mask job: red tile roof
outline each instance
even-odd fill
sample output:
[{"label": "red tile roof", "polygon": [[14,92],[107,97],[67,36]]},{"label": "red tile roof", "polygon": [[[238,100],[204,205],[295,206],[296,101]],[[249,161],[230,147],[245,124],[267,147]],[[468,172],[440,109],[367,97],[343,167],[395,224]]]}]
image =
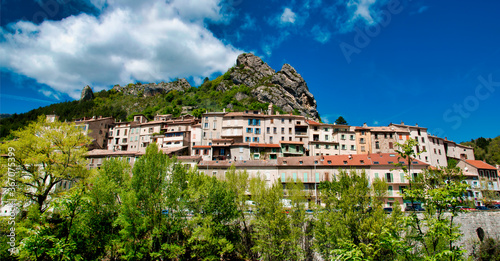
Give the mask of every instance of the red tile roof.
[{"label": "red tile roof", "polygon": [[212,147],[208,145],[198,145],[191,147],[195,149],[201,148],[202,149],[207,149]]},{"label": "red tile roof", "polygon": [[310,125],[320,125],[322,124],[315,121],[310,120],[306,120],[306,122]]},{"label": "red tile roof", "polygon": [[498,170],[495,167],[484,162],[479,160],[465,160],[467,163],[479,169],[483,169]]}]

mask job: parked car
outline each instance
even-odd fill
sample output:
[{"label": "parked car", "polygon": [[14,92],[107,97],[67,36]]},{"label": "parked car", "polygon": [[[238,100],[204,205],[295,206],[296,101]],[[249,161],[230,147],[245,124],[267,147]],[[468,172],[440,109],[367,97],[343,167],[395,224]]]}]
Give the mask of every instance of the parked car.
[{"label": "parked car", "polygon": [[422,212],[426,210],[420,206],[416,205],[418,206],[408,206],[405,208],[405,212],[408,211],[422,211]]},{"label": "parked car", "polygon": [[489,206],[490,209],[500,209],[500,204],[497,204]]},{"label": "parked car", "polygon": [[475,208],[471,208],[464,206],[456,206],[455,208],[459,210],[470,211],[476,211],[476,210]]},{"label": "parked car", "polygon": [[384,208],[383,207],[384,212],[388,213],[392,213],[393,209],[394,208],[388,207]]},{"label": "parked car", "polygon": [[490,209],[484,206],[476,206],[476,209],[479,210],[488,210]]}]

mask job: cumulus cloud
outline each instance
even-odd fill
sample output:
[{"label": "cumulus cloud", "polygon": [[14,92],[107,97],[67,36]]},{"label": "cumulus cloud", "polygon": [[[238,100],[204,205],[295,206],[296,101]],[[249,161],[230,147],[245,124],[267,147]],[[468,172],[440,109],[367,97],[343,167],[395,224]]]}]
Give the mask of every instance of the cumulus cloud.
[{"label": "cumulus cloud", "polygon": [[280,23],[283,24],[291,23],[291,24],[295,23],[296,18],[296,14],[289,8],[287,8],[289,7],[285,8],[280,18]]},{"label": "cumulus cloud", "polygon": [[205,21],[224,22],[227,16],[221,12],[220,0],[176,0],[167,2],[158,0],[137,1],[133,0],[90,0],[101,12],[98,17],[85,14],[71,16],[59,21],[46,21],[38,25],[21,21],[0,29],[0,67],[34,79],[39,83],[48,85],[56,91],[67,94],[74,98],[79,98],[82,87],[88,84],[98,89],[104,88],[117,83],[124,84],[137,80],[143,82],[155,82],[190,76],[197,79],[218,72],[223,72],[233,65],[237,56],[241,51],[219,40],[205,27]]}]

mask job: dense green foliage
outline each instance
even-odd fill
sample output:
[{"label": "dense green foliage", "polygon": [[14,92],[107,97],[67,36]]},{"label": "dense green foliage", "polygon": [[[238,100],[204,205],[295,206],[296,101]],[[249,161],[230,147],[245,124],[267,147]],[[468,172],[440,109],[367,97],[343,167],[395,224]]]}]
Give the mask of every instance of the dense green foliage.
[{"label": "dense green foliage", "polygon": [[[13,196],[21,202],[21,211],[12,220],[8,217],[0,218],[0,259],[5,260],[311,260],[315,252],[327,260],[464,260],[464,252],[456,243],[461,236],[453,219],[459,211],[455,206],[462,205],[466,187],[458,169],[429,170],[416,177],[411,176],[411,166],[401,166],[411,184],[403,193],[403,200],[422,203],[426,209],[424,213],[411,212],[404,215],[396,208],[390,215],[383,212],[382,207],[388,184],[378,179],[370,183],[365,172],[341,172],[330,181],[322,182],[319,188],[322,206],[307,201],[307,192],[300,181],[288,180],[285,185],[230,168],[222,180],[186,167],[159,151],[156,144],[151,144],[144,155],[136,161],[133,168],[123,159],[106,159],[99,169],[87,171],[80,168],[84,162],[79,146],[74,147],[77,129],[70,125],[66,129],[58,121],[52,125],[43,125],[40,118],[39,127],[35,124],[17,133],[19,139],[2,145],[2,152],[11,145],[16,148],[16,166],[21,166],[25,155],[32,161],[23,163],[28,167],[38,161],[46,166],[47,174],[53,173],[53,179],[79,181],[69,190],[44,190],[51,196],[41,203],[26,196],[33,192],[32,186],[43,183],[32,176],[43,177],[44,172],[33,172],[25,179],[6,180],[11,173],[2,168],[2,182],[18,188],[14,193],[6,193],[6,199]],[[489,240],[481,244],[477,259],[486,260],[495,256],[497,243]],[[415,141],[411,140],[404,144],[399,144],[400,157],[411,160],[419,154],[412,150]],[[12,256],[7,243],[13,230],[16,234],[15,239],[19,252]],[[47,141],[33,141],[33,137],[51,137]],[[68,152],[75,152],[75,158],[67,158]],[[307,208],[315,210],[313,214],[306,212]],[[72,164],[60,165],[71,159]],[[51,134],[51,128],[59,131]],[[56,151],[67,153],[49,153]]]},{"label": "dense green foliage", "polygon": [[474,150],[474,155],[476,160],[484,160],[491,165],[495,165],[500,164],[500,136],[493,139],[480,137],[480,138],[466,142],[461,143],[461,144],[472,147]]}]

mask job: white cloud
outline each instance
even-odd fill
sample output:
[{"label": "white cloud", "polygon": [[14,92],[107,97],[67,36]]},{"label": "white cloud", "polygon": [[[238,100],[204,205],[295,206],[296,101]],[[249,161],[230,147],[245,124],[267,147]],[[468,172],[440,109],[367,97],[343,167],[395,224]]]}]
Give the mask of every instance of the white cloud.
[{"label": "white cloud", "polygon": [[293,23],[291,24],[295,23],[296,18],[296,14],[289,8],[285,8],[283,13],[282,14],[280,18],[280,23],[282,24]]},{"label": "white cloud", "polygon": [[329,41],[331,34],[328,30],[328,29],[320,27],[319,25],[315,25],[312,29],[311,32],[315,40],[323,44]]},{"label": "white cloud", "polygon": [[[0,44],[0,67],[34,79],[39,83],[48,85],[56,91],[69,94],[72,98],[79,98],[81,90],[87,84],[99,89],[118,83],[124,84],[137,80],[143,82],[155,82],[169,80],[178,77],[204,77],[216,72],[223,72],[233,65],[238,54],[242,52],[230,45],[225,44],[214,36],[203,24],[206,19],[217,22],[223,22],[226,16],[220,12],[220,0],[200,1],[173,0],[167,3],[159,0],[136,1],[132,0],[91,0],[101,11],[99,17],[83,14],[69,17],[60,21],[46,21],[38,25],[27,22],[18,22],[0,30],[0,38],[4,39]],[[49,94],[46,89],[42,92]]]}]

